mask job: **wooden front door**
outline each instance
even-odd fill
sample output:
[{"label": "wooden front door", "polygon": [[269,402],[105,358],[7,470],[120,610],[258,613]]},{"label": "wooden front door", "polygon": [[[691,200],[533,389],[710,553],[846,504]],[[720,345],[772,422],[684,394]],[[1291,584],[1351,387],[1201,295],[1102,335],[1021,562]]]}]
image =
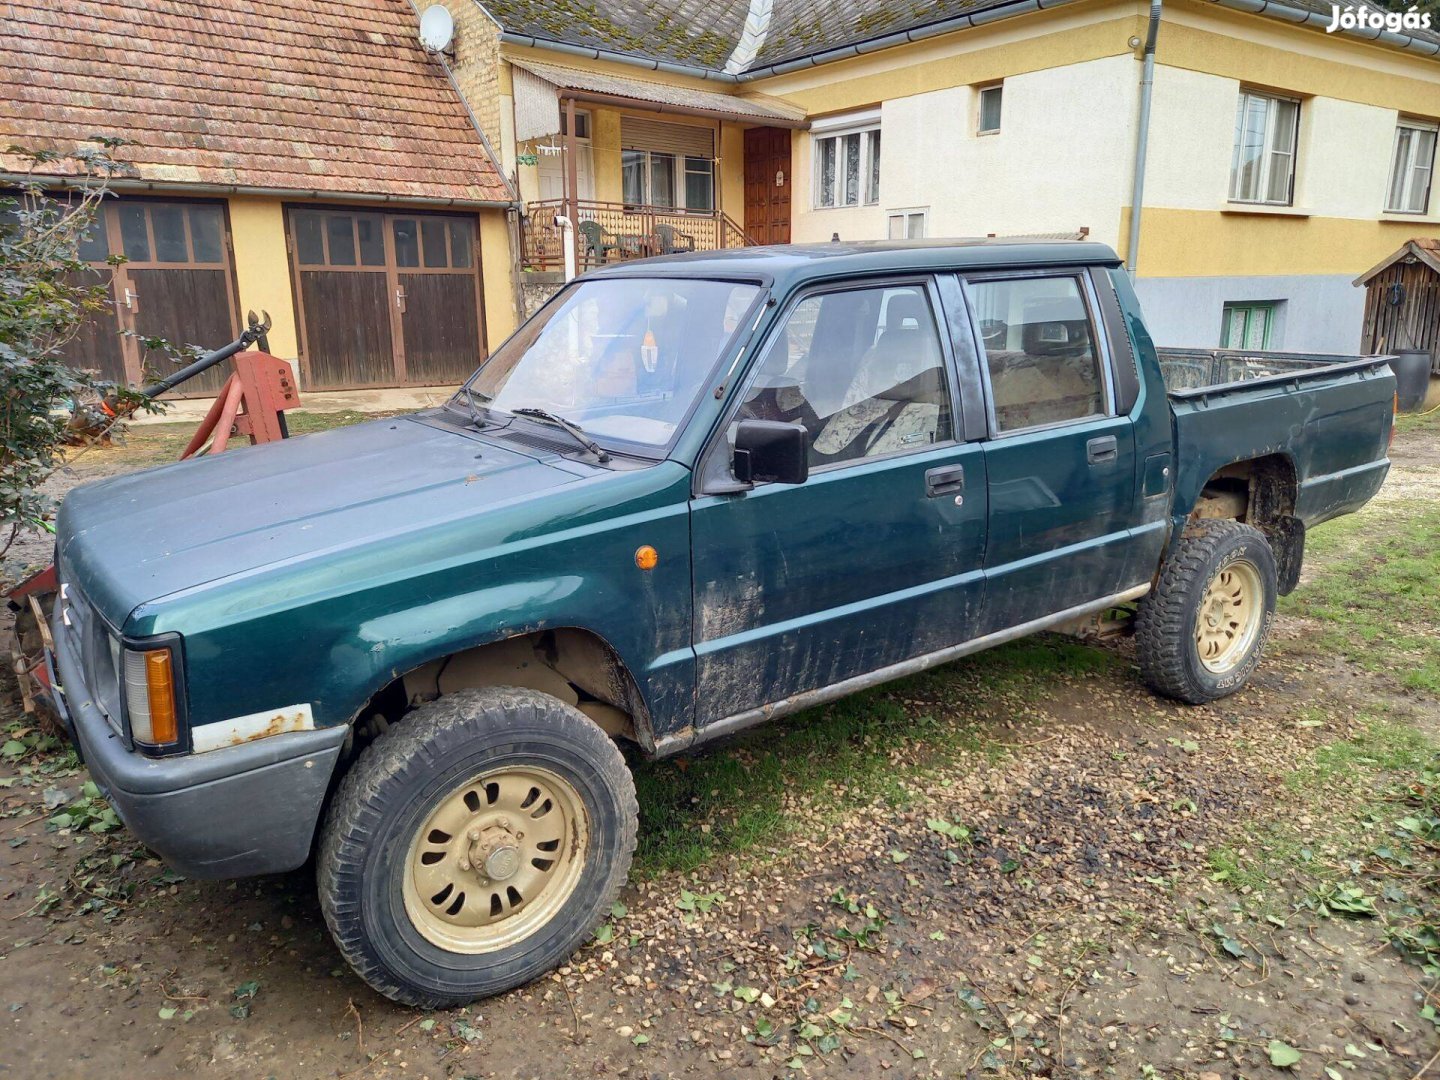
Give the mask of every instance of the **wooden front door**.
[{"label": "wooden front door", "polygon": [[[76,367],[96,370],[103,379],[141,386],[190,362],[188,353],[173,358],[146,346],[146,340],[158,338],[179,349],[191,346],[208,351],[232,341],[239,333],[235,287],[228,252],[228,235],[223,204],[199,201],[167,201],[123,198],[106,202],[80,252],[92,269],[84,274],[87,283],[104,283],[108,286],[110,310],[88,321],[63,352],[67,361]],[[222,365],[177,387],[170,396],[202,396],[215,393],[230,371]],[[112,256],[123,256],[124,262],[113,268],[105,261]]]},{"label": "wooden front door", "polygon": [[474,218],[458,215],[306,209],[293,209],[288,217],[301,331],[301,369],[307,389],[340,389],[369,386],[457,384],[469,375],[486,355]]},{"label": "wooden front door", "polygon": [[753,244],[786,244],[790,242],[791,228],[791,133],[788,129],[770,128],[752,128],[744,132],[745,214],[745,231]]}]

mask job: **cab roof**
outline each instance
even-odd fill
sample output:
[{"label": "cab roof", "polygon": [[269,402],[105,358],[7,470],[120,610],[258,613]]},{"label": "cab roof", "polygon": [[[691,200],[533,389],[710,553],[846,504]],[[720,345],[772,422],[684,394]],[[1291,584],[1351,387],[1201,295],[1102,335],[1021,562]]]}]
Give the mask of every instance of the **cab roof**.
[{"label": "cab roof", "polygon": [[971,238],[912,241],[840,242],[752,247],[679,254],[611,265],[585,273],[584,279],[669,276],[761,279],[783,293],[814,280],[863,275],[879,275],[921,272],[994,270],[1094,265],[1110,267],[1120,266],[1120,260],[1108,245],[1090,241],[1013,238]]}]

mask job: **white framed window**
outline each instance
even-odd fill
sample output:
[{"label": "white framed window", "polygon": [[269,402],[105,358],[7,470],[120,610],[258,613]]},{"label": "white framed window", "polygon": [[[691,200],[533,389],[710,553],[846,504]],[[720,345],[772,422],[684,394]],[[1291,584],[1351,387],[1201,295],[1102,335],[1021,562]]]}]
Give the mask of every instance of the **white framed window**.
[{"label": "white framed window", "polygon": [[1291,204],[1293,197],[1299,112],[1298,100],[1242,89],[1237,106],[1229,197],[1231,201],[1283,205]]},{"label": "white framed window", "polygon": [[811,130],[814,147],[814,185],[813,204],[816,209],[877,204],[879,199],[881,138],[879,110],[873,110],[864,114],[816,121]]},{"label": "white framed window", "polygon": [[1421,214],[1427,213],[1434,168],[1438,125],[1432,122],[1402,118],[1396,128],[1389,185],[1385,207],[1387,212]]},{"label": "white framed window", "polygon": [[714,207],[714,176],[713,161],[708,158],[645,150],[622,150],[622,182],[623,200],[626,206],[649,206],[697,211],[711,211]]},{"label": "white framed window", "polygon": [[892,240],[913,239],[924,239],[928,232],[928,208],[909,208],[888,211],[888,238]]},{"label": "white framed window", "polygon": [[1001,125],[1001,119],[1003,92],[1003,83],[979,88],[978,99],[977,134],[991,134],[999,132]]}]

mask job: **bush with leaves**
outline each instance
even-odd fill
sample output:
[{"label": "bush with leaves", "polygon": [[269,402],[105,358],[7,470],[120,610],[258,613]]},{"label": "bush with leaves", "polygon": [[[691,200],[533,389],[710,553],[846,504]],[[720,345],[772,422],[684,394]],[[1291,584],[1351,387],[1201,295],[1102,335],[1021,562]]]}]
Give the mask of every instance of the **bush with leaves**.
[{"label": "bush with leaves", "polygon": [[[106,311],[111,303],[107,284],[81,256],[81,242],[91,228],[114,175],[123,168],[109,153],[124,140],[97,137],[87,146],[65,155],[10,146],[7,152],[30,161],[32,177],[41,171],[73,174],[67,197],[52,197],[38,180],[21,183],[18,194],[0,199],[0,399],[0,554],[4,553],[23,528],[40,523],[52,507],[39,487],[53,470],[67,435],[68,408],[83,397],[100,393],[92,374],[68,367],[61,354],[87,320]],[[140,395],[124,388],[110,393],[134,408]]]}]

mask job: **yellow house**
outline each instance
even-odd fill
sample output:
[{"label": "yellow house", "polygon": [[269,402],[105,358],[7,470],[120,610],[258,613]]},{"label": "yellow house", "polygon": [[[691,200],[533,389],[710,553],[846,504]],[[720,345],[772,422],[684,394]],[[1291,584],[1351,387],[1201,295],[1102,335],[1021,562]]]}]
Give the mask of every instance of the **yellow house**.
[{"label": "yellow house", "polygon": [[[117,153],[128,165],[89,254],[114,287],[114,318],[96,322],[72,347],[74,359],[117,378],[142,379],[144,335],[211,345],[233,338],[248,307],[272,314],[271,350],[297,362],[303,388],[455,384],[574,270],[640,257],[759,243],[1087,232],[1125,255],[1160,344],[1347,351],[1359,348],[1364,297],[1351,281],[1414,235],[1434,234],[1440,215],[1431,185],[1440,117],[1440,33],[1413,17],[1390,28],[1369,5],[1336,27],[1323,0],[940,0],[902,5],[876,0],[807,5],[791,0],[662,0],[642,6],[520,0],[440,0],[442,32],[420,45],[418,8],[403,0],[301,0],[238,36],[209,8],[160,21],[143,0],[116,0],[99,11],[80,0],[13,0],[11,49],[0,53],[8,110],[0,120],[0,143],[66,151],[98,131],[135,140]],[[0,158],[1,182],[22,180],[24,161]],[[76,182],[56,170],[47,184]]]},{"label": "yellow house", "polygon": [[[162,17],[142,0],[118,0],[99,6],[79,0],[17,0],[7,6],[7,49],[0,52],[0,78],[7,107],[0,115],[0,144],[65,155],[97,133],[131,140],[112,155],[124,165],[84,254],[112,290],[112,311],[92,321],[69,347],[70,359],[118,381],[141,382],[173,362],[143,346],[145,337],[214,348],[238,336],[246,309],[269,311],[271,351],[297,363],[303,389],[456,384],[516,323],[511,231],[516,198],[445,70],[416,40],[413,9],[400,0],[297,0],[279,17],[249,19],[240,34],[223,7],[199,5]],[[0,157],[1,187],[38,179],[57,192],[84,181],[74,160],[39,165],[8,153]],[[183,385],[181,393],[211,392],[225,373],[215,371]]]},{"label": "yellow house", "polygon": [[1434,232],[1440,216],[1431,188],[1440,105],[1440,33],[1415,16],[1390,21],[1368,4],[1337,27],[1321,0],[1156,0],[1152,3],[1076,0],[901,4],[867,0],[819,6],[772,0],[734,0],[706,6],[667,0],[640,8],[532,0],[443,0],[455,19],[455,71],[524,203],[521,263],[531,302],[551,289],[564,252],[559,215],[573,220],[580,267],[656,253],[750,242],[1088,232],[1126,256],[1161,344],[1343,351],[1359,348],[1364,299],[1352,279],[1414,234]]}]

